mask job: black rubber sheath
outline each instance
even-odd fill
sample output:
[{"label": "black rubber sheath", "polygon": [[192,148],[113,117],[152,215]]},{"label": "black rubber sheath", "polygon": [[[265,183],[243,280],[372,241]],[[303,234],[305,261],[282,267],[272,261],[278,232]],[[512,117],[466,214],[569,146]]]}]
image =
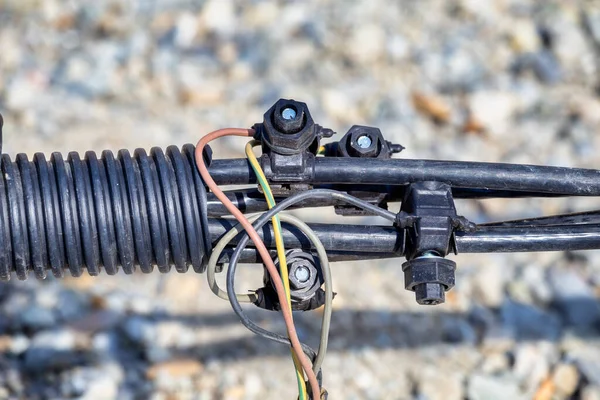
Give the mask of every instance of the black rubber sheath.
[{"label": "black rubber sheath", "polygon": [[[324,185],[314,185],[314,189],[330,189],[352,193],[355,196],[367,200],[372,199],[379,194],[383,195],[383,201],[387,203],[400,202],[404,196],[406,185],[359,185],[355,184],[337,185]],[[475,199],[498,198],[541,197],[560,197],[560,194],[518,191],[453,188],[452,192],[454,199]],[[269,209],[263,193],[254,187],[250,189],[237,189],[224,192],[232,203],[243,212],[248,213],[263,212]],[[208,193],[208,215],[212,217],[225,216],[229,215],[229,211],[214,194]],[[304,201],[296,204],[291,208],[316,207],[325,207],[344,204],[333,199],[331,201],[307,199]],[[285,197],[275,197],[276,203],[282,202]]]},{"label": "black rubber sheath", "polygon": [[[404,254],[403,242],[404,232],[395,228],[392,224],[386,225],[363,225],[308,223],[309,227],[314,231],[328,253],[338,251],[357,253],[394,253],[398,258]],[[314,249],[309,239],[295,226],[282,222],[281,229],[283,240],[288,248]],[[214,245],[230,230],[237,224],[235,220],[220,218],[215,219],[211,218],[209,222],[209,228]],[[276,248],[275,238],[271,225],[266,225],[257,231],[267,248],[272,249]],[[230,241],[229,246],[235,246],[244,234],[240,233]]]},{"label": "black rubber sheath", "polygon": [[518,252],[549,251],[567,251],[600,249],[600,224],[591,224],[581,224],[549,226],[540,225],[518,226],[479,226],[475,232],[456,232],[456,248],[458,253]]},{"label": "black rubber sheath", "polygon": [[[308,173],[312,176],[303,182],[317,185],[324,184],[375,185],[404,185],[421,181],[435,181],[449,184],[453,188],[470,189],[500,191],[528,192],[532,195],[538,194],[556,196],[600,196],[600,170],[514,164],[432,160],[356,158],[348,157],[317,157],[314,161],[314,165]],[[229,159],[227,160],[214,160],[210,169],[211,175],[217,184],[240,184],[253,183],[257,180],[253,175],[251,167],[246,159]]]},{"label": "black rubber sheath", "polygon": [[[98,275],[103,268],[109,274],[116,274],[121,266],[125,273],[133,273],[137,264],[143,272],[151,272],[155,264],[161,272],[167,272],[174,266],[178,272],[186,272],[191,265],[196,272],[203,272],[211,243],[208,227],[206,189],[196,167],[193,145],[185,145],[181,151],[175,146],[168,147],[165,154],[160,148],[152,148],[148,155],[143,149],[137,149],[132,156],[127,150],[120,150],[116,157],[109,151],[104,151],[100,158],[93,152],[86,152],[83,160],[77,152],[70,152],[65,160],[60,153],[53,153],[48,161],[42,153],[36,153],[31,161],[23,154],[18,154],[14,162],[7,154],[1,156],[0,199],[0,280],[8,280],[14,271],[19,279],[26,279],[32,269],[37,278],[45,278],[48,270],[60,278],[67,268],[73,276],[80,276],[85,269],[91,275]],[[205,162],[210,163],[210,150],[205,153]]]}]

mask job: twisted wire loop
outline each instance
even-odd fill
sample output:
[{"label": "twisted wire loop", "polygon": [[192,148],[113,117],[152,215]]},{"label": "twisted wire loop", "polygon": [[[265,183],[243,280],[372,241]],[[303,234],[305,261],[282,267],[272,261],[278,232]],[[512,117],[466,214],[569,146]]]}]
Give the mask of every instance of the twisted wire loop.
[{"label": "twisted wire loop", "polygon": [[[90,275],[98,275],[103,268],[107,274],[114,275],[122,268],[125,273],[132,274],[138,265],[143,273],[150,273],[156,265],[160,272],[169,272],[173,266],[179,272],[186,272],[190,266],[199,274],[205,269],[211,246],[208,230],[206,188],[196,166],[193,145],[187,144],[180,149],[175,146],[168,147],[165,152],[155,147],[148,153],[141,148],[134,151],[121,150],[115,155],[107,150],[99,156],[90,150],[82,157],[76,152],[69,153],[65,159],[60,153],[53,153],[49,160],[41,153],[36,153],[30,162],[25,154],[18,154],[13,162],[5,153],[0,158],[0,280],[9,280],[13,271],[21,281],[27,278],[31,269],[37,278],[44,279],[50,270],[55,277],[62,277],[67,269],[72,276],[80,276],[85,268]],[[209,148],[204,155],[204,162],[210,164],[211,153]]]}]

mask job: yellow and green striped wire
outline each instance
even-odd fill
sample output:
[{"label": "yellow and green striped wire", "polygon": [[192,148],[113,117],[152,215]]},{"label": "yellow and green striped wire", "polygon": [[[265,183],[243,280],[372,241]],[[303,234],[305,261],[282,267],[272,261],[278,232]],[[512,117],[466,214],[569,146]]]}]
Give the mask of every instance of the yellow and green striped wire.
[{"label": "yellow and green striped wire", "polygon": [[[288,275],[289,275],[280,221],[279,217],[276,213],[272,219],[273,228],[279,262],[279,266],[281,275],[288,304],[287,306],[291,309],[291,302],[289,280]],[[265,196],[269,209],[273,208],[276,203],[270,187],[258,160],[253,152],[253,147],[261,143],[253,140],[247,143],[245,147],[245,152],[247,157],[261,187]],[[306,386],[302,367],[299,361],[293,351],[291,351],[296,373],[299,395],[299,400],[307,400]]]}]

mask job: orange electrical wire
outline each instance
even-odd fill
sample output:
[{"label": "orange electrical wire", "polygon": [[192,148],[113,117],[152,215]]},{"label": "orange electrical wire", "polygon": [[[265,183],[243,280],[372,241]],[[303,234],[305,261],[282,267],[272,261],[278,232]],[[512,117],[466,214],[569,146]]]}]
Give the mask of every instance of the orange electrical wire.
[{"label": "orange electrical wire", "polygon": [[293,349],[304,370],[311,387],[313,399],[320,399],[320,390],[318,382],[309,360],[305,356],[295,328],[291,310],[283,305],[287,304],[284,288],[281,278],[269,252],[257,232],[252,225],[244,215],[227,197],[219,188],[212,178],[204,162],[203,155],[204,147],[213,140],[225,136],[232,136],[251,137],[255,134],[253,129],[227,128],[211,132],[200,139],[196,145],[195,156],[197,167],[204,181],[209,188],[228,210],[240,223],[245,229],[260,255],[264,264],[268,271],[277,293],[290,342]]}]

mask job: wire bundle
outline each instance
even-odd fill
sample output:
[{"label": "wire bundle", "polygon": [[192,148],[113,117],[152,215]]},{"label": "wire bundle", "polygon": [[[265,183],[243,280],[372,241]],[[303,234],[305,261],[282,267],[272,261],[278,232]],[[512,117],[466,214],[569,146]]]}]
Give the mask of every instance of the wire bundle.
[{"label": "wire bundle", "polygon": [[[283,239],[281,232],[281,224],[279,215],[274,215],[272,219],[274,234],[276,241],[276,246],[279,263],[279,268],[283,283],[287,302],[282,307],[288,307],[290,311],[292,310],[289,279],[289,273]],[[245,151],[247,156],[263,190],[269,209],[275,207],[275,201],[271,190],[267,180],[261,167],[253,153],[252,147],[260,142],[255,141],[251,141],[246,144]],[[297,381],[300,400],[305,400],[307,396],[306,393],[306,386],[301,366],[299,361],[292,349],[291,353],[296,372]]]},{"label": "wire bundle", "polygon": [[[303,396],[307,392],[303,389],[304,377],[300,377],[300,369],[304,370],[309,383],[313,399],[320,399],[320,387],[316,375],[312,369],[311,362],[305,357],[303,347],[297,335],[293,320],[291,308],[282,306],[289,304],[284,284],[272,259],[269,252],[252,225],[240,210],[236,208],[219,188],[211,177],[205,164],[202,156],[205,146],[214,139],[225,136],[235,136],[252,137],[255,131],[249,129],[238,129],[230,128],[212,132],[201,138],[196,147],[195,155],[198,169],[208,187],[225,206],[228,210],[240,223],[253,241],[271,278],[272,282],[277,293],[289,338],[287,342],[291,344],[294,355],[294,361],[297,368],[297,374],[299,382],[300,395]],[[233,290],[230,295],[235,299]]]},{"label": "wire bundle", "polygon": [[[296,371],[300,399],[321,399],[321,367],[326,353],[331,316],[333,293],[329,266],[325,249],[316,235],[306,224],[294,217],[278,213],[308,198],[335,199],[363,209],[393,222],[397,219],[395,214],[342,192],[323,189],[302,192],[288,198],[280,203],[276,204],[266,177],[251,148],[259,143],[253,140],[246,145],[246,154],[261,186],[270,210],[257,217],[251,217],[252,222],[238,209],[234,205],[218,187],[212,179],[202,159],[203,148],[211,141],[222,136],[253,136],[254,130],[228,128],[209,133],[198,142],[195,153],[197,166],[202,177],[209,188],[240,223],[222,237],[213,250],[207,268],[207,278],[212,291],[218,296],[229,300],[234,310],[248,329],[260,336],[277,342],[290,345]],[[292,317],[289,282],[281,225],[282,220],[295,226],[313,243],[321,263],[325,284],[325,300],[318,353],[299,341]],[[236,294],[235,289],[235,274],[240,257],[249,240],[252,240],[269,274],[279,300],[287,331],[288,337],[265,330],[248,319],[241,306],[241,302],[255,302],[256,294]],[[223,291],[216,282],[215,275],[218,260],[221,253],[231,240],[244,229],[248,235],[242,237],[230,259],[227,274],[227,292]],[[265,245],[256,231],[260,229],[271,219],[272,221],[280,267],[278,271]],[[305,374],[308,381],[310,396],[309,398],[304,379]]]}]

